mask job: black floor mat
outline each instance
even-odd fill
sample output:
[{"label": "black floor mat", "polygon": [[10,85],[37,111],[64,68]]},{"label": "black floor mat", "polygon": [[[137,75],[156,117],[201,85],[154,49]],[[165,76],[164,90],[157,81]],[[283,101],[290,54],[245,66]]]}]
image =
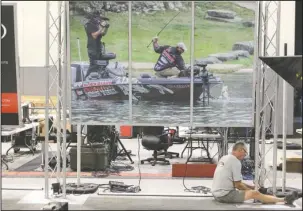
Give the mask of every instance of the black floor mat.
[{"label": "black floor mat", "polygon": [[[15,169],[15,171],[20,172],[36,171],[41,167],[42,161],[42,154],[41,154],[32,160],[26,163],[19,167],[20,168]],[[49,158],[51,158],[53,156],[54,152],[49,152]]]}]

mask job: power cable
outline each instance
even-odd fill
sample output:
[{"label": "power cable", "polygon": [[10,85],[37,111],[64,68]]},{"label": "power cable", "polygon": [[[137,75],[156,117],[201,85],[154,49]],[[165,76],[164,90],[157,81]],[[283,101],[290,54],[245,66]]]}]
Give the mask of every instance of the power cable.
[{"label": "power cable", "polygon": [[[142,175],[141,176],[140,162],[141,158],[140,160],[140,138],[139,140],[140,136],[138,133],[137,137],[138,145],[138,153],[137,151],[138,159],[138,167],[139,175],[139,179],[138,183],[139,191],[141,191],[141,185],[140,187],[141,183]],[[142,133],[141,136],[142,138]]]},{"label": "power cable", "polygon": [[[137,187],[132,185],[127,185],[122,182],[116,181],[110,181],[109,184],[101,184],[103,185],[98,187],[103,189],[102,193],[108,190],[109,190],[112,192],[119,192],[119,193],[123,192],[127,193],[128,192],[134,192],[141,191],[141,185],[142,175],[140,165],[140,134],[138,134],[137,137],[138,149],[137,154],[138,158],[138,162],[139,178],[138,185]],[[119,173],[121,169],[118,168],[113,166],[112,164],[108,170],[107,168],[104,175],[100,175],[104,177],[108,176],[111,172],[111,170],[113,170],[112,172],[119,174]],[[134,167],[126,164],[123,165],[125,165],[123,170],[130,171],[134,170]],[[95,173],[95,176],[101,176],[97,173]],[[108,186],[106,187],[101,187],[103,186]],[[99,194],[97,195],[103,195],[101,194],[97,193]]]},{"label": "power cable", "polygon": [[[190,188],[188,188],[185,184],[185,178],[187,175],[187,168],[188,163],[190,160],[192,156],[192,150],[190,150],[190,154],[185,163],[185,170],[184,175],[182,180],[185,193],[186,192],[199,193],[203,193],[204,195],[203,197],[214,197],[211,195],[205,195],[207,194],[211,192],[211,189],[207,187],[203,186],[193,186]],[[189,140],[192,148],[192,127],[190,130],[190,135]],[[217,131],[218,133],[220,132],[218,131]],[[221,136],[221,133],[220,134]]]},{"label": "power cable", "polygon": [[[187,175],[187,165],[192,155],[192,150],[190,154],[190,155],[186,161],[185,164],[185,170],[184,175],[182,181],[184,189],[184,191],[192,192],[191,191],[191,189],[187,188],[185,184],[185,178]],[[191,143],[192,145],[192,138],[191,140],[192,132],[192,127],[190,130],[190,135],[189,140]]]}]

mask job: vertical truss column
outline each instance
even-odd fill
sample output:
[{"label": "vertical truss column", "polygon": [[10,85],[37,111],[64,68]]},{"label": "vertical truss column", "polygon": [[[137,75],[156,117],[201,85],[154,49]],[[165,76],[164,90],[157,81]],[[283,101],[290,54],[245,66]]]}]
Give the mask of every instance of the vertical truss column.
[{"label": "vertical truss column", "polygon": [[[49,199],[49,177],[56,177],[57,182],[61,183],[61,178],[63,178],[63,197],[65,197],[65,184],[66,180],[65,176],[66,168],[66,117],[67,105],[66,101],[67,97],[67,57],[66,55],[67,51],[66,40],[67,36],[66,13],[68,5],[66,2],[54,1],[47,1],[46,4],[46,60],[47,67],[46,78],[46,98],[45,121],[46,132],[45,133],[45,148],[44,146],[45,154],[44,159],[45,182],[45,197]],[[56,133],[57,149],[55,154],[53,149],[49,143],[49,136],[56,128]],[[51,90],[55,87],[57,93],[56,100],[50,97]],[[57,160],[55,168],[51,168],[49,160],[50,161],[54,159]],[[55,110],[56,112],[55,118],[50,118],[49,110]],[[49,129],[49,121],[53,123]],[[61,165],[62,166],[63,176],[61,173]],[[49,149],[50,151],[50,160],[49,157]],[[63,165],[61,164],[61,160],[63,161]]]},{"label": "vertical truss column", "polygon": [[[258,21],[257,25],[258,29],[257,48],[255,51],[255,62],[257,70],[256,85],[256,100],[255,139],[256,148],[255,151],[255,180],[256,188],[264,185],[266,178],[272,185],[275,194],[276,184],[277,154],[277,111],[278,96],[279,76],[269,68],[266,64],[259,60],[259,56],[279,56],[279,47],[280,41],[279,37],[280,29],[280,1],[258,1]],[[270,149],[265,149],[265,139],[268,132],[274,136],[274,143],[272,148],[273,152],[273,169],[272,182],[268,176],[270,171],[265,164],[265,158]],[[260,148],[260,136],[261,138],[261,151]]]}]

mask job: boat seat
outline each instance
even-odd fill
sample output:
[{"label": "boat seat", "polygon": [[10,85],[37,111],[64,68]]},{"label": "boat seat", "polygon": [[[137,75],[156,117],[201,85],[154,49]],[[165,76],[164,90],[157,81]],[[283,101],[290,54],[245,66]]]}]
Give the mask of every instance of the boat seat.
[{"label": "boat seat", "polygon": [[108,53],[101,55],[101,56],[99,60],[95,60],[94,63],[99,66],[107,66],[109,62],[108,61],[116,58],[116,54],[114,53]]},{"label": "boat seat", "polygon": [[208,64],[204,63],[196,63],[195,66],[202,67],[207,67]]},{"label": "boat seat", "polygon": [[105,68],[108,64],[109,63],[108,60],[95,60],[94,63],[95,64],[99,66],[104,66]]}]

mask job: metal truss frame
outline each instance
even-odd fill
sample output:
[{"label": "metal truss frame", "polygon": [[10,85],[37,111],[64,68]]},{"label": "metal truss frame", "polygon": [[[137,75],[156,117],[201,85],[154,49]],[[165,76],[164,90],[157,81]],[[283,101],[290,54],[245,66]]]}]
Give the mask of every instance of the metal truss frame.
[{"label": "metal truss frame", "polygon": [[[68,15],[69,1],[46,1],[46,51],[46,64],[47,68],[46,77],[46,93],[45,102],[46,106],[45,111],[45,130],[44,155],[45,192],[45,198],[49,198],[49,178],[56,177],[57,181],[61,184],[61,178],[62,180],[62,196],[66,198],[66,138],[67,110],[69,106],[67,106],[67,87],[68,83],[67,78],[68,65],[67,65],[69,57],[68,47],[69,27],[66,26]],[[56,129],[57,152],[53,154],[49,141],[49,137],[54,128]],[[56,103],[50,96],[50,90],[54,87],[56,87],[57,92]],[[49,109],[56,109],[56,114],[54,118],[50,118]],[[50,161],[55,159],[57,161],[55,168],[50,168]],[[49,120],[53,124],[49,126]]]},{"label": "metal truss frame", "polygon": [[[67,26],[69,15],[69,2],[52,1],[48,1],[46,8],[47,15],[46,26],[46,61],[48,69],[46,76],[46,92],[45,127],[48,129],[50,117],[49,109],[56,108],[56,121],[51,128],[45,132],[44,162],[49,164],[44,167],[45,177],[45,198],[49,198],[49,177],[56,177],[58,182],[62,183],[62,196],[66,199],[66,123],[67,111],[69,107],[67,99],[68,95],[67,90],[70,82],[67,75],[70,62],[69,41],[69,27]],[[269,178],[265,171],[265,157],[267,153],[265,150],[265,140],[266,132],[269,131],[274,135],[273,154],[273,161],[272,182],[274,194],[276,191],[277,147],[277,121],[276,108],[278,100],[278,94],[279,80],[278,75],[274,73],[268,74],[271,70],[262,62],[258,58],[261,56],[275,56],[279,55],[280,43],[279,35],[280,29],[280,1],[259,1],[256,17],[256,39],[254,68],[256,73],[255,87],[256,91],[255,120],[255,179],[256,189],[265,182]],[[50,156],[57,159],[57,164],[55,170],[50,171],[49,162],[49,135],[54,125],[57,130],[57,153]],[[57,89],[57,103],[50,98],[50,90],[54,85]],[[267,119],[272,112],[272,119]],[[271,27],[269,32],[269,23],[272,22]],[[57,50],[53,54],[53,48]],[[61,170],[61,158],[63,163]],[[261,140],[261,147],[259,142]],[[78,177],[78,183],[80,182]]]},{"label": "metal truss frame", "polygon": [[[279,56],[280,46],[280,23],[281,1],[258,1],[256,27],[256,41],[255,56],[256,84],[256,97],[255,120],[255,179],[256,189],[264,185],[267,180],[272,185],[274,194],[276,193],[277,171],[277,113],[279,81],[279,76],[274,72],[264,63],[259,58],[259,56]],[[265,165],[265,158],[271,148],[273,152],[273,158],[272,171]],[[273,146],[268,149],[265,148],[265,139],[268,132],[273,135]]]}]

